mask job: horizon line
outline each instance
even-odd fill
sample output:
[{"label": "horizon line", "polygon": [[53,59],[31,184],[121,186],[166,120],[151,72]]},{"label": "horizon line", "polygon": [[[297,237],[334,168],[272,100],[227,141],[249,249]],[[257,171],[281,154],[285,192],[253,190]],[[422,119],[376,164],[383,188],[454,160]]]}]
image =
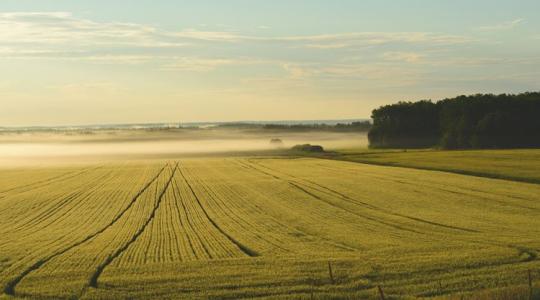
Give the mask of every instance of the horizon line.
[{"label": "horizon line", "polygon": [[104,127],[102,128],[111,127],[144,126],[159,125],[202,125],[206,124],[210,125],[231,124],[251,124],[264,123],[268,124],[281,123],[307,123],[320,122],[320,124],[327,122],[352,121],[368,121],[372,118],[346,118],[344,119],[291,119],[269,120],[248,120],[226,121],[195,121],[183,122],[179,121],[173,122],[146,122],[136,123],[138,122],[130,123],[100,123],[76,125],[72,124],[58,125],[31,125],[27,126],[23,125],[1,125],[0,129],[43,129],[66,128],[79,128]]}]

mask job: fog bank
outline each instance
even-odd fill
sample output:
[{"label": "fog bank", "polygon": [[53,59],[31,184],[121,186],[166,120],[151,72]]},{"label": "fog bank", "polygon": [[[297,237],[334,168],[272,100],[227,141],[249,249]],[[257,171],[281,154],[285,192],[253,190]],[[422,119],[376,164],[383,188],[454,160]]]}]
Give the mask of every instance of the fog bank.
[{"label": "fog bank", "polygon": [[308,143],[321,145],[327,149],[332,149],[356,147],[367,147],[367,140],[365,134],[357,133],[331,133],[327,132],[287,133],[268,132],[250,133],[235,131],[221,131],[158,132],[104,133],[78,135],[73,133],[69,135],[52,133],[40,134],[6,135],[0,137],[0,162],[4,165],[15,165],[23,163],[45,163],[50,160],[82,160],[90,158],[96,159],[163,158],[173,158],[182,156],[226,153],[237,152],[249,152],[271,150],[279,147],[270,143],[270,139],[281,139],[283,143],[280,147],[286,149],[298,144]]}]

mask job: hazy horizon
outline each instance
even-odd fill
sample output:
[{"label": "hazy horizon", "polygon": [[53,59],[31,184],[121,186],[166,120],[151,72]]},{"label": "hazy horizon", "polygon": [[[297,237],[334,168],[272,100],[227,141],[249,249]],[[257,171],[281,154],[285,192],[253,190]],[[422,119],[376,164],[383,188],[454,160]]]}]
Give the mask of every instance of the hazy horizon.
[{"label": "hazy horizon", "polygon": [[246,120],[224,121],[195,121],[191,122],[171,121],[152,122],[130,123],[112,123],[90,124],[65,124],[51,125],[47,124],[33,125],[23,125],[5,126],[0,123],[0,129],[30,129],[34,128],[39,129],[61,129],[65,128],[86,129],[94,129],[107,128],[120,129],[124,127],[128,128],[140,126],[149,128],[164,127],[171,127],[175,126],[182,127],[195,127],[207,125],[240,124],[264,124],[305,125],[316,124],[335,125],[339,123],[348,123],[360,121],[369,121],[371,118],[356,118],[354,119],[328,119],[312,120],[308,119],[286,120]]}]

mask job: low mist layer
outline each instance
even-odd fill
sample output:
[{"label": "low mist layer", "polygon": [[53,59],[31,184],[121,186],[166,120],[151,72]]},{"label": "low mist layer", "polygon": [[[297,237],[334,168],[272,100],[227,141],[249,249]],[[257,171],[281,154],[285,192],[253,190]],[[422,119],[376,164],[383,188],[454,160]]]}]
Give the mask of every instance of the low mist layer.
[{"label": "low mist layer", "polygon": [[[65,160],[72,161],[83,161],[87,159],[131,159],[172,158],[180,156],[214,154],[237,152],[251,152],[290,148],[298,144],[308,143],[321,145],[326,149],[331,149],[367,146],[367,138],[364,133],[305,132],[301,133],[287,132],[253,132],[238,130],[206,130],[195,129],[191,130],[153,131],[119,131],[97,132],[40,132],[12,133],[0,135],[0,162],[5,166],[61,162]],[[271,139],[280,139],[282,143],[271,143]]]}]

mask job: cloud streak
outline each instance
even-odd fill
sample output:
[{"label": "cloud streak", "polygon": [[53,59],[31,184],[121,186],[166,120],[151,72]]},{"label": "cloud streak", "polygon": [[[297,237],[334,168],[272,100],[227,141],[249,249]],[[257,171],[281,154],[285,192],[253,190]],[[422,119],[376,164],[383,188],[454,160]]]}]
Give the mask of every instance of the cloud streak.
[{"label": "cloud streak", "polygon": [[387,52],[382,55],[382,56],[384,60],[389,61],[394,61],[412,63],[420,62],[422,60],[423,56],[420,54],[412,52]]},{"label": "cloud streak", "polygon": [[67,12],[17,12],[15,13],[0,13],[0,43],[14,49],[14,52],[34,51],[34,58],[42,54],[46,57],[52,55],[55,51],[59,54],[66,52],[58,50],[67,48],[82,52],[92,52],[91,50],[109,50],[123,48],[128,48],[149,52],[153,49],[178,49],[202,46],[210,43],[214,45],[231,44],[254,44],[319,49],[334,49],[391,44],[418,44],[447,45],[471,42],[470,38],[462,36],[422,32],[357,32],[296,36],[258,36],[241,34],[237,32],[227,31],[202,31],[194,29],[187,29],[179,31],[164,30],[153,26],[133,23],[109,22],[99,22],[78,18]]},{"label": "cloud streak", "polygon": [[504,22],[499,24],[487,26],[483,26],[476,28],[477,30],[482,31],[499,31],[510,30],[524,23],[526,21],[525,20],[521,18],[513,20]]},{"label": "cloud streak", "polygon": [[[423,57],[419,49],[457,46],[475,41],[471,37],[428,32],[352,32],[303,35],[273,36],[266,34],[244,34],[240,32],[187,29],[172,31],[145,24],[118,22],[99,22],[77,17],[68,12],[17,12],[0,14],[0,59],[44,61],[61,61],[102,65],[147,66],[159,71],[205,73],[224,68],[254,68],[254,76],[273,76],[281,70],[287,80],[302,81],[317,79],[350,78],[369,80],[381,80],[397,74],[401,76],[411,76],[410,72],[402,69],[401,63],[419,63]],[[369,57],[370,61],[346,61],[343,51],[351,51]],[[266,51],[244,51],[250,47],[262,48]]]}]

